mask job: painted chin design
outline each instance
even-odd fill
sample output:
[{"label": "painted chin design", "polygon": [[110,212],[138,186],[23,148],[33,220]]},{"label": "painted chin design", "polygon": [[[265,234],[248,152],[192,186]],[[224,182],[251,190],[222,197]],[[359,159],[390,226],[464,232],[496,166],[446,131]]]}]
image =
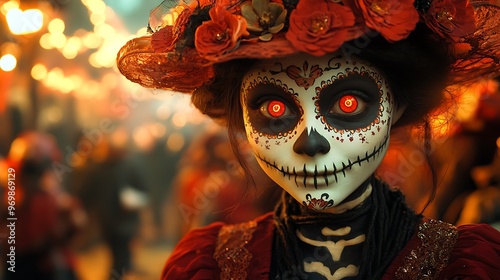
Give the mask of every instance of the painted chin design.
[{"label": "painted chin design", "polygon": [[348,172],[357,164],[360,168],[363,162],[369,162],[377,157],[384,152],[388,142],[389,136],[388,134],[378,147],[374,147],[373,151],[366,151],[363,159],[359,154],[356,160],[352,161],[349,158],[347,162],[342,162],[338,164],[332,162],[331,165],[324,165],[320,166],[316,165],[312,168],[304,163],[303,167],[298,167],[278,164],[274,161],[273,163],[258,154],[257,156],[258,160],[265,164],[269,168],[271,168],[280,173],[284,177],[288,177],[289,180],[294,180],[297,187],[313,187],[316,189],[323,187],[328,187],[330,183],[338,183],[339,176],[346,177]]},{"label": "painted chin design", "polygon": [[318,198],[314,198],[309,194],[306,195],[306,201],[302,201],[302,204],[307,208],[311,210],[321,211],[326,209],[332,207],[334,203],[333,199],[329,199],[329,195],[327,193],[323,193],[319,199]]}]

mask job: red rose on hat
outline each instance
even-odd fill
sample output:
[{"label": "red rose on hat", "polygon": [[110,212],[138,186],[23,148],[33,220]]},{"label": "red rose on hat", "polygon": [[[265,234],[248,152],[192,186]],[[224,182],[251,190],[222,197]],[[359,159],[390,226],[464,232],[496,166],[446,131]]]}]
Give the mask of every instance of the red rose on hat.
[{"label": "red rose on hat", "polygon": [[346,41],[349,33],[349,27],[353,26],[355,22],[355,18],[350,8],[331,1],[323,0],[302,0],[291,13],[289,23],[290,27],[286,35],[287,40],[296,48],[301,51],[317,56],[321,56],[327,53],[335,51]]},{"label": "red rose on hat", "polygon": [[[406,38],[414,29],[419,19],[419,15],[413,4],[414,0],[360,0],[358,1],[354,1],[356,6],[362,14],[365,20],[365,24],[378,32],[389,42],[395,42]],[[353,0],[349,0],[351,6]]]},{"label": "red rose on hat", "polygon": [[468,0],[433,0],[427,13],[423,17],[427,26],[442,37],[447,38],[453,41],[458,41],[458,39],[474,32],[475,28],[474,8],[469,2]]},{"label": "red rose on hat", "polygon": [[208,59],[212,56],[219,55],[231,50],[236,47],[241,37],[250,35],[246,29],[247,24],[244,18],[238,15],[235,15],[228,11],[223,6],[216,6],[209,11],[211,21],[205,21],[202,25],[198,27],[195,33],[195,47],[199,55]]}]

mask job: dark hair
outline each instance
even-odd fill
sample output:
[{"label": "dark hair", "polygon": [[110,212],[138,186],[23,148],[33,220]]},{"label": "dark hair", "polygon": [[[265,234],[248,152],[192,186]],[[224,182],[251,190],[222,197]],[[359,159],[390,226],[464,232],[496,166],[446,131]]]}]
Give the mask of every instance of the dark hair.
[{"label": "dark hair", "polygon": [[418,25],[407,39],[394,43],[389,43],[381,37],[375,37],[366,48],[361,49],[357,56],[372,63],[385,74],[396,102],[400,106],[406,106],[404,113],[395,125],[400,126],[425,122],[427,114],[443,102],[443,94],[450,78],[450,72],[452,63],[446,42],[442,40],[437,40],[434,33],[430,32],[428,28]]},{"label": "dark hair", "polygon": [[244,126],[243,115],[240,100],[240,90],[243,77],[246,73],[256,61],[254,60],[237,60],[215,66],[215,78],[208,84],[206,84],[194,91],[191,98],[192,103],[203,113],[216,120],[220,121],[228,127],[228,134],[232,149],[237,159],[242,166],[245,173],[247,182],[253,182],[247,164],[238,148],[239,146],[239,133],[244,131]]}]

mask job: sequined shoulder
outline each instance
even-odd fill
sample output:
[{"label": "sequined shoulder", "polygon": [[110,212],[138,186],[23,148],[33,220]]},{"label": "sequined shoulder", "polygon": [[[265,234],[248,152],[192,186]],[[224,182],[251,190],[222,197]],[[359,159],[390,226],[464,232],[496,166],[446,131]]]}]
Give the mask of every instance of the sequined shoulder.
[{"label": "sequined shoulder", "polygon": [[252,253],[245,247],[251,239],[254,232],[257,226],[257,222],[254,220],[249,222],[232,225],[226,225],[221,228],[218,235],[214,258],[217,262],[220,270],[220,279],[223,280],[229,279],[236,280],[242,280],[247,278],[247,273],[246,271],[252,258]]},{"label": "sequined shoulder", "polygon": [[416,235],[418,237],[416,246],[406,255],[402,261],[403,265],[396,270],[396,275],[397,279],[437,279],[441,272],[447,265],[454,247],[457,241],[458,235],[458,231],[456,227],[450,224],[441,221],[428,219],[421,222]]}]

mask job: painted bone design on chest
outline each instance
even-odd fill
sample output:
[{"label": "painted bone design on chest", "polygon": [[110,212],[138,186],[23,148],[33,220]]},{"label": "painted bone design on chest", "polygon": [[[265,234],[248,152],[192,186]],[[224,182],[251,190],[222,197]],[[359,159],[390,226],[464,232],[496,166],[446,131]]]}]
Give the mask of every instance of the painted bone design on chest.
[{"label": "painted bone design on chest", "polygon": [[[348,246],[356,245],[365,241],[365,234],[359,235],[351,239],[342,239],[336,242],[330,240],[322,241],[309,238],[305,236],[297,229],[297,235],[300,240],[307,244],[317,247],[322,247],[326,248],[332,257],[333,261],[338,261],[341,259],[343,250]],[[319,261],[308,262],[304,260],[304,267],[305,271],[310,273],[312,272],[317,273],[325,277],[329,280],[339,280],[348,277],[352,277],[357,275],[359,270],[358,266],[351,264],[345,267],[338,268],[333,274],[330,272],[330,268],[323,263]],[[345,236],[350,233],[351,227],[348,226],[335,230],[325,227],[321,231],[324,236]]]}]

